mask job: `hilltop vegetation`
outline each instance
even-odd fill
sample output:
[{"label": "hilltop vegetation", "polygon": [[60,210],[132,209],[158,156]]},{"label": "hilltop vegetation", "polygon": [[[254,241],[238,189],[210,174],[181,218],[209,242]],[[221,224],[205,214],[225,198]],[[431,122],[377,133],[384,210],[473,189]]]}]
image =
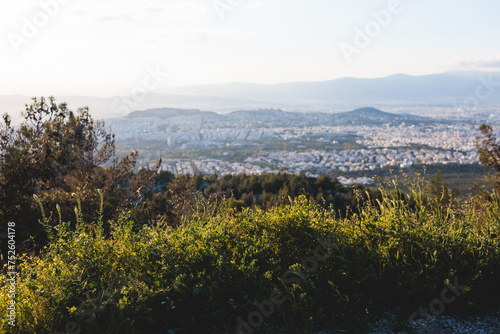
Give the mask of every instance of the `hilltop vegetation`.
[{"label": "hilltop vegetation", "polygon": [[[250,333],[243,321],[263,333],[270,332],[303,333],[316,329],[336,329],[359,333],[368,330],[368,323],[383,315],[383,310],[396,310],[403,325],[421,305],[428,305],[451,282],[461,293],[445,310],[467,309],[471,303],[482,305],[497,303],[500,294],[497,279],[500,274],[500,199],[495,192],[488,203],[471,200],[461,203],[451,202],[443,207],[437,200],[426,201],[415,192],[416,206],[412,209],[395,188],[385,192],[379,205],[364,204],[358,214],[353,213],[343,218],[303,197],[269,210],[247,209],[237,212],[224,202],[214,206],[202,201],[198,210],[176,229],[160,224],[143,225],[139,230],[125,213],[117,222],[90,224],[82,219],[78,211],[76,229],[65,223],[46,227],[51,242],[38,255],[26,254],[21,265],[16,298],[19,307],[18,324],[14,331],[4,322],[2,329],[14,333],[63,331],[68,326],[82,327],[82,333],[161,333],[173,328],[178,333]],[[8,286],[4,285],[0,293],[0,302],[6,304]],[[255,312],[265,315],[263,324]]]}]

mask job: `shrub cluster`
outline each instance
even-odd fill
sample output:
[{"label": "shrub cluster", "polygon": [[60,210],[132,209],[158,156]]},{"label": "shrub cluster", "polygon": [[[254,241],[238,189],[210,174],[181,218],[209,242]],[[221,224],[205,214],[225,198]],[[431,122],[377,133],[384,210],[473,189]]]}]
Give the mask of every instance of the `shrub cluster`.
[{"label": "shrub cluster", "polygon": [[[16,298],[17,326],[13,328],[7,324],[5,314],[0,314],[2,332],[17,333],[121,333],[227,333],[275,332],[302,333],[318,329],[360,330],[380,308],[398,310],[403,319],[440,294],[445,281],[457,279],[468,288],[456,305],[480,298],[484,301],[500,297],[497,281],[500,271],[500,200],[497,192],[491,193],[487,201],[473,198],[464,202],[450,201],[443,205],[442,201],[427,198],[419,182],[413,185],[411,197],[401,194],[395,181],[394,187],[382,190],[382,200],[363,201],[358,210],[342,217],[302,196],[266,211],[256,208],[237,211],[224,200],[216,205],[200,205],[187,221],[175,228],[160,223],[137,227],[125,212],[118,221],[104,224],[102,220],[92,224],[85,221],[77,208],[76,228],[65,222],[54,226],[46,225],[49,243],[39,254],[25,254],[20,267]],[[0,292],[0,304],[6,306],[8,287],[4,282]],[[280,295],[281,304],[272,297]]]}]

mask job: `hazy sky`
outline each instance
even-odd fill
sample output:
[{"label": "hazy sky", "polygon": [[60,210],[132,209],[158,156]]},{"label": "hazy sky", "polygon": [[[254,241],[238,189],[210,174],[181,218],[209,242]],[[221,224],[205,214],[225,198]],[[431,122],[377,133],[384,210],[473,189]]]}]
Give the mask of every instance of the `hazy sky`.
[{"label": "hazy sky", "polygon": [[[496,0],[350,0],[69,0],[13,1],[0,0],[1,43],[0,64],[0,94],[55,95],[68,94],[105,96],[127,94],[134,86],[147,84],[152,91],[160,92],[166,86],[234,82],[272,83],[294,81],[319,81],[348,76],[361,77],[378,77],[398,73],[418,75],[458,69],[500,69],[500,1]],[[153,71],[163,73],[154,81]],[[373,13],[381,13],[377,21]]]}]

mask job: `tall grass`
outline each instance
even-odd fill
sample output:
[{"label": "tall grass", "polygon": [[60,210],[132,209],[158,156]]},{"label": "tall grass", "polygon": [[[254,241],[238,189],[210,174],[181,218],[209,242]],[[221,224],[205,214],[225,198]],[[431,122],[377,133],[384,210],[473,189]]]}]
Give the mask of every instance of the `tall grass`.
[{"label": "tall grass", "polygon": [[[303,196],[272,210],[244,209],[239,213],[222,202],[215,208],[202,203],[186,222],[175,229],[160,223],[136,228],[126,213],[103,229],[103,221],[92,224],[82,221],[80,203],[76,210],[76,228],[62,222],[48,229],[52,241],[38,254],[26,254],[20,263],[16,297],[17,307],[17,326],[13,328],[7,324],[5,314],[1,314],[0,331],[11,333],[63,333],[76,326],[84,333],[163,333],[175,329],[177,333],[237,333],[238,317],[244,319],[255,310],[254,301],[267,300],[272,291],[283,290],[288,298],[256,331],[298,333],[323,328],[362,330],[379,308],[397,310],[404,317],[439,294],[445,281],[458,277],[462,285],[469,286],[462,301],[491,300],[500,297],[498,278],[500,274],[500,195],[494,190],[487,198],[472,198],[463,202],[428,197],[422,179],[406,180],[410,193],[402,194],[397,179],[381,188],[382,200],[360,201],[358,210],[343,218],[335,215],[335,210],[322,208]],[[300,274],[302,263],[327,241],[329,256],[305,277]],[[0,305],[7,305],[7,284],[0,288]],[[282,278],[288,269],[298,279],[291,284]]]}]

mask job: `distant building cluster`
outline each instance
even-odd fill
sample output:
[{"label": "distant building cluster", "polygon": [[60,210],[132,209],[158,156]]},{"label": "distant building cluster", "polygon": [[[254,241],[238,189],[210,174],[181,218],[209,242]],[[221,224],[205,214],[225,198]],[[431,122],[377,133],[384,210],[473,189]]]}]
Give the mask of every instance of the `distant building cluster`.
[{"label": "distant building cluster", "polygon": [[305,170],[316,170],[320,172],[325,172],[329,170],[352,171],[374,170],[389,167],[407,168],[413,165],[446,164],[473,164],[479,162],[477,152],[472,151],[468,152],[429,150],[379,148],[371,150],[365,149],[356,150],[328,151],[321,151],[313,150],[306,152],[285,152],[263,153],[256,157],[251,157],[246,159],[247,162],[264,164],[268,164],[295,173]]},{"label": "distant building cluster", "polygon": [[[345,113],[339,116],[320,113],[289,113],[273,110],[264,110],[254,115],[250,112],[242,112],[226,115],[179,116],[163,119],[151,117],[128,119],[113,119],[108,122],[117,135],[117,142],[127,143],[131,149],[137,149],[150,158],[139,159],[139,167],[153,166],[150,160],[163,156],[162,170],[169,171],[176,175],[197,173],[225,175],[230,174],[253,174],[287,172],[297,174],[303,172],[310,176],[315,176],[333,171],[344,172],[370,171],[391,167],[404,169],[416,165],[449,164],[475,164],[479,162],[475,144],[479,123],[470,121],[463,121],[455,115],[448,120],[396,115],[392,118],[391,114],[368,110],[358,115]],[[340,179],[344,183],[370,183],[371,179]],[[197,156],[183,156],[185,151],[199,152]]]}]

